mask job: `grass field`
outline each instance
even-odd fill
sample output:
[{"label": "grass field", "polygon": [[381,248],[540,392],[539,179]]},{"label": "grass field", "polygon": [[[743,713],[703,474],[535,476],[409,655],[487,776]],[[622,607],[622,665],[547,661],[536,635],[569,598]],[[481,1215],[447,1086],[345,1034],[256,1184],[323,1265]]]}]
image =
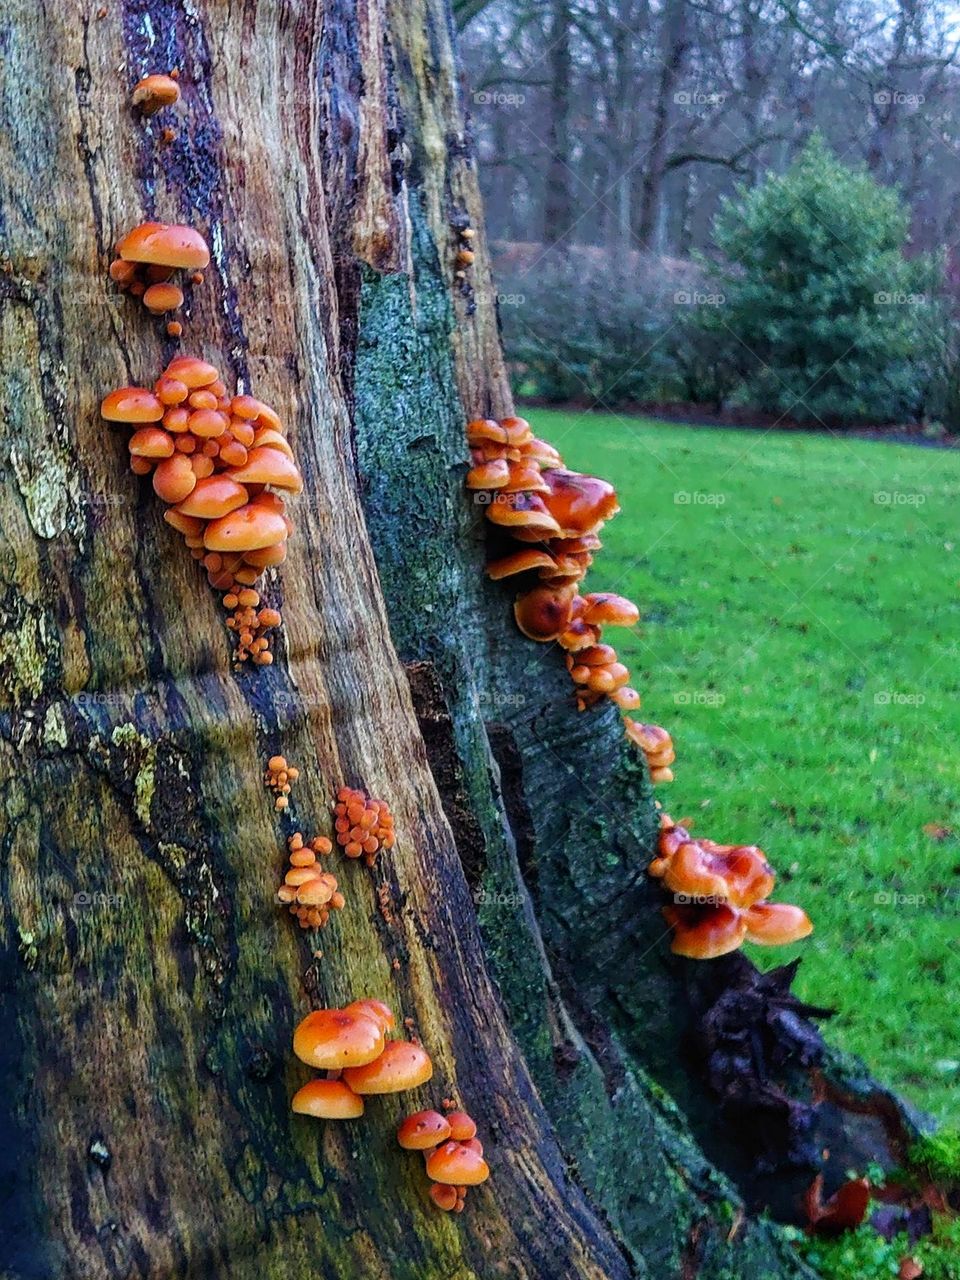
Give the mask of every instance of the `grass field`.
[{"label": "grass field", "polygon": [[776,897],[803,905],[816,922],[816,933],[798,948],[749,951],[764,968],[803,953],[798,993],[837,1008],[833,1039],[869,1060],[876,1073],[944,1121],[960,1119],[960,454],[850,439],[674,426],[636,419],[533,410],[528,414],[537,432],[559,447],[569,466],[606,477],[617,485],[623,511],[607,527],[587,585],[628,595],[639,604],[643,620],[635,632],[610,633],[643,696],[642,718],[668,727],[677,747],[676,781],[658,789],[668,811],[696,818],[696,831],[721,841],[760,843],[780,873]]}]

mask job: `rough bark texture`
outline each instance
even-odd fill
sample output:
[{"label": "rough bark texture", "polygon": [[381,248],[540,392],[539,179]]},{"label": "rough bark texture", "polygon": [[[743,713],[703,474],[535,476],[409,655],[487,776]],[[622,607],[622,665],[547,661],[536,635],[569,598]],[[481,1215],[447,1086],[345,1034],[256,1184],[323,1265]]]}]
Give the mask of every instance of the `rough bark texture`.
[{"label": "rough bark texture", "polygon": [[[0,367],[4,368],[0,607],[3,998],[0,1274],[6,1277],[323,1277],[460,1280],[476,1277],[791,1277],[806,1274],[773,1225],[745,1217],[740,1191],[700,1150],[748,1185],[735,1142],[712,1129],[717,1103],[683,1057],[682,1041],[706,995],[702,976],[665,956],[656,897],[643,872],[656,818],[643,766],[625,750],[613,709],[577,716],[558,654],[513,633],[507,591],[483,583],[483,511],[462,498],[464,415],[509,409],[468,140],[458,101],[450,14],[443,0],[131,1],[110,6],[13,2],[0,18]],[[112,242],[134,223],[151,216],[198,225],[215,250],[207,280],[190,298],[183,352],[205,356],[281,412],[307,480],[290,555],[266,593],[285,613],[275,667],[234,675],[217,601],[167,525],[148,486],[127,471],[124,435],[99,421],[98,398],[115,385],[152,381],[172,353],[144,312],[105,282]],[[414,1022],[437,1065],[434,1082],[416,1095],[371,1102],[362,1123],[326,1126],[289,1115],[290,1093],[311,1074],[291,1058],[291,1029],[309,1007],[377,995]],[[302,936],[273,905],[288,830],[327,830],[332,790],[344,780],[390,800],[401,839],[377,870],[344,869],[348,906],[318,939]],[[431,1209],[421,1164],[392,1140],[399,1116],[453,1092],[480,1122],[494,1175],[458,1218]],[[143,73],[180,67],[184,98],[172,144],[128,109],[129,90]],[[302,769],[288,817],[279,823],[260,781],[264,760],[280,749]],[[453,279],[458,228],[478,229],[472,278]],[[837,1147],[862,1136],[835,1100]]]}]

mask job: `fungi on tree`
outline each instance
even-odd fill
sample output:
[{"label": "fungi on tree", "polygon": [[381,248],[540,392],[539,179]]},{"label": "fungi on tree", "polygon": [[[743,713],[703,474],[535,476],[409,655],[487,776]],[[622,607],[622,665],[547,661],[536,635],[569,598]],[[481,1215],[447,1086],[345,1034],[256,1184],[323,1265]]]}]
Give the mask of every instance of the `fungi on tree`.
[{"label": "fungi on tree", "polygon": [[406,1150],[432,1150],[452,1136],[451,1126],[448,1118],[435,1110],[424,1110],[406,1117],[399,1127],[397,1133],[397,1140],[400,1146]]},{"label": "fungi on tree", "polygon": [[101,402],[100,412],[103,417],[110,421],[126,423],[136,423],[155,422],[161,420],[164,414],[164,405],[153,392],[141,387],[124,387],[109,393]]},{"label": "fungi on tree", "polygon": [[[290,869],[285,874],[284,881],[277,893],[277,900],[288,907],[290,913],[296,917],[302,929],[320,929],[326,926],[331,911],[344,909],[345,897],[340,891],[337,878],[323,867],[317,858],[332,853],[333,843],[325,836],[315,837],[307,846],[300,832],[295,832],[288,840]],[[377,1020],[371,1011],[357,1007],[349,1007],[347,1012],[357,1012]]]},{"label": "fungi on tree", "polygon": [[747,928],[746,940],[757,945],[773,946],[790,944],[806,937],[813,931],[813,925],[806,913],[795,905],[784,903],[757,902],[744,912]]},{"label": "fungi on tree", "polygon": [[460,1142],[451,1140],[444,1143],[433,1152],[426,1163],[427,1176],[437,1183],[466,1187],[480,1185],[488,1179],[490,1171],[485,1159],[471,1148]]},{"label": "fungi on tree", "polygon": [[627,738],[643,752],[650,772],[651,780],[655,783],[672,781],[674,776],[669,766],[676,758],[670,733],[660,726],[641,723],[624,716],[624,727]]},{"label": "fungi on tree", "polygon": [[[366,1015],[335,1008],[325,1008],[311,1013],[304,1018],[294,1032],[293,1051],[300,1060],[319,1070],[342,1070],[349,1069],[358,1069],[374,1062],[383,1054],[385,1045],[384,1030],[378,1022]],[[352,1090],[354,1084],[347,1080]]]},{"label": "fungi on tree", "polygon": [[[421,1045],[412,1041],[394,1040],[386,1043],[381,1053],[364,1064],[351,1066],[344,1071],[344,1079],[355,1092],[362,1095],[395,1093],[418,1087],[431,1079],[433,1072],[432,1061]],[[379,1023],[372,1023],[383,1036],[383,1031]]]},{"label": "fungi on tree", "polygon": [[[278,416],[269,406],[249,395],[229,396],[216,368],[204,360],[185,356],[172,359],[151,390],[137,387],[120,388],[103,399],[102,415],[112,421],[146,424],[130,440],[131,470],[146,475],[156,468],[153,485],[159,497],[177,507],[177,515],[164,518],[182,533],[194,557],[202,561],[211,585],[223,593],[225,606],[233,611],[226,624],[235,637],[234,662],[238,667],[248,660],[259,666],[273,662],[266,633],[281,622],[275,609],[260,607],[260,594],[251,590],[267,568],[283,563],[292,524],[286,516],[282,497],[272,489],[300,492],[303,483]],[[146,270],[163,270],[152,263]]]},{"label": "fungi on tree", "polygon": [[338,790],[334,811],[335,842],[342,847],[346,856],[354,859],[363,857],[367,866],[373,866],[381,849],[390,849],[396,844],[393,817],[386,802],[369,797],[364,791],[344,786]]},{"label": "fungi on tree", "polygon": [[824,1180],[822,1172],[816,1176],[805,1193],[803,1202],[811,1233],[827,1237],[837,1236],[860,1225],[865,1220],[870,1198],[870,1184],[867,1178],[852,1179],[842,1184],[830,1198],[824,1201],[822,1197]]},{"label": "fungi on tree", "polygon": [[555,640],[565,629],[570,621],[574,589],[565,587],[556,588],[540,586],[518,597],[513,608],[518,627],[528,638],[541,642]]},{"label": "fungi on tree", "polygon": [[[116,250],[118,257],[110,264],[109,275],[121,290],[141,299],[144,305],[153,315],[164,316],[182,306],[184,299],[183,290],[170,280],[177,269],[191,271],[208,264],[210,257],[208,246],[202,236],[191,227],[157,222],[146,222],[135,227],[117,243]],[[168,335],[178,337],[183,330],[179,322],[170,322],[167,327]],[[170,79],[166,77],[148,77],[137,89],[156,81]],[[169,83],[176,89],[175,81]]]},{"label": "fungi on tree", "polygon": [[673,931],[671,949],[675,954],[698,960],[713,959],[738,949],[746,937],[746,923],[741,912],[724,904],[704,905],[675,904],[663,907],[663,915]]},{"label": "fungi on tree", "polygon": [[276,797],[275,808],[282,811],[288,807],[288,798],[293,784],[299,777],[299,770],[294,766],[289,764],[284,756],[278,754],[270,758],[267,763],[264,777],[265,785],[274,792]]},{"label": "fungi on tree", "polygon": [[140,80],[135,87],[132,94],[132,104],[138,108],[144,116],[152,116],[162,109],[176,103],[180,97],[180,88],[176,79],[166,74],[151,74]]},{"label": "fungi on tree", "polygon": [[347,1120],[361,1117],[366,1109],[363,1099],[352,1091],[342,1080],[317,1078],[307,1083],[298,1090],[291,1101],[291,1109],[296,1113],[323,1119]]},{"label": "fungi on tree", "polygon": [[745,941],[771,946],[796,942],[812,933],[813,926],[806,914],[795,905],[766,902],[775,885],[775,876],[762,850],[754,846],[721,845],[706,839],[694,839],[685,825],[662,814],[657,858],[650,863],[647,871],[674,895],[674,901],[662,911],[673,932],[671,949],[678,954],[697,959],[714,958],[739,948]]}]

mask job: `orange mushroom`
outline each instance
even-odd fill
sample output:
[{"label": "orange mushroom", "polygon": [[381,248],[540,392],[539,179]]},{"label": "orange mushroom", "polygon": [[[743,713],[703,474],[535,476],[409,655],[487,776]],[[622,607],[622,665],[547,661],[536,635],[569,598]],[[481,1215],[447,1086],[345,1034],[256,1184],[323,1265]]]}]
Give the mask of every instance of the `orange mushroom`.
[{"label": "orange mushroom", "polygon": [[133,228],[117,245],[117,251],[122,260],[190,270],[207,267],[210,260],[209,249],[203,237],[191,227],[157,222],[146,222]]},{"label": "orange mushroom", "polygon": [[663,907],[663,915],[673,930],[671,950],[678,955],[701,960],[716,958],[739,948],[745,939],[747,926],[741,912],[726,905],[700,906],[672,905]]},{"label": "orange mushroom", "polygon": [[805,912],[799,907],[784,903],[757,902],[744,912],[747,928],[746,941],[759,945],[786,945],[800,940],[812,933],[814,926]]},{"label": "orange mushroom", "polygon": [[174,104],[180,98],[180,89],[176,79],[164,74],[152,74],[141,79],[135,87],[132,94],[132,104],[138,107],[144,116],[151,116],[163,108]]},{"label": "orange mushroom", "polygon": [[[309,1065],[322,1070],[360,1069],[382,1057],[385,1045],[384,1032],[379,1023],[367,1016],[338,1009],[320,1009],[306,1016],[296,1028],[293,1045],[295,1055]],[[347,1080],[354,1092],[364,1093]]]},{"label": "orange mushroom", "polygon": [[397,1132],[397,1139],[400,1146],[407,1150],[428,1150],[434,1148],[451,1137],[451,1128],[448,1118],[435,1110],[424,1110],[408,1116],[401,1124]]},{"label": "orange mushroom", "polygon": [[514,612],[518,627],[528,638],[542,642],[554,640],[565,630],[571,619],[571,609],[574,592],[572,588],[537,587],[521,596],[515,601]]},{"label": "orange mushroom", "polygon": [[341,1079],[315,1079],[300,1088],[291,1100],[291,1108],[296,1113],[323,1119],[345,1120],[358,1118],[363,1115],[365,1107],[363,1099],[352,1091]]},{"label": "orange mushroom", "polygon": [[164,406],[154,394],[145,388],[137,387],[124,387],[110,393],[101,401],[101,415],[111,421],[130,423],[158,422],[164,415]]},{"label": "orange mushroom", "polygon": [[[395,1040],[387,1043],[379,1056],[363,1065],[352,1066],[344,1071],[344,1079],[355,1092],[362,1095],[392,1093],[414,1088],[426,1082],[432,1077],[433,1069],[431,1059],[421,1045],[409,1041]],[[382,1036],[383,1032],[378,1023],[370,1023],[375,1026]]]},{"label": "orange mushroom", "polygon": [[427,1176],[437,1183],[468,1187],[482,1184],[489,1176],[490,1170],[483,1157],[470,1148],[457,1141],[446,1141],[428,1159],[426,1165]]},{"label": "orange mushroom", "polygon": [[[204,534],[204,545],[210,550],[225,552],[242,552],[270,547],[287,539],[287,530],[283,517],[262,504],[254,501],[210,522]],[[223,476],[228,483],[236,483]]]}]

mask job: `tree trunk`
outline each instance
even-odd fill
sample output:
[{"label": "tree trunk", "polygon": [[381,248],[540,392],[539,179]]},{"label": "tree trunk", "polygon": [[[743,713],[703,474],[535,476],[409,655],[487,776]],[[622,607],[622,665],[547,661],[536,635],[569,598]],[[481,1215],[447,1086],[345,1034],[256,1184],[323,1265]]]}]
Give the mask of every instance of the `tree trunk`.
[{"label": "tree trunk", "polygon": [[643,251],[653,250],[660,211],[668,153],[668,141],[675,93],[685,66],[689,49],[687,0],[669,0],[663,21],[664,27],[656,101],[654,105],[652,127],[641,187],[637,244]]},{"label": "tree trunk", "polygon": [[572,179],[569,126],[572,89],[572,60],[571,39],[572,17],[569,0],[552,0],[550,24],[545,55],[549,68],[549,113],[547,135],[548,156],[545,183],[543,239],[546,244],[559,244],[566,238],[573,224]]},{"label": "tree trunk", "polygon": [[[303,1],[134,0],[106,7],[13,1],[2,18],[6,82],[0,105],[0,338],[7,428],[0,505],[5,540],[0,639],[4,668],[2,727],[4,1087],[1,1272],[13,1278],[187,1277],[469,1280],[473,1277],[797,1276],[806,1274],[774,1225],[744,1215],[772,1179],[786,1202],[811,1174],[769,1149],[765,1176],[708,1084],[684,1037],[705,1025],[718,1044],[718,994],[756,978],[744,960],[696,966],[666,954],[656,892],[644,872],[657,820],[644,767],[626,748],[613,707],[578,716],[556,651],[527,642],[511,627],[510,593],[483,580],[483,510],[462,498],[464,416],[510,411],[445,0]],[[144,484],[126,469],[125,435],[100,421],[100,395],[125,383],[151,383],[175,349],[105,278],[113,241],[148,216],[197,225],[214,248],[211,268],[189,304],[182,351],[210,357],[232,382],[277,407],[307,480],[289,556],[266,590],[285,615],[274,666],[234,673],[220,607]],[[363,1121],[337,1126],[290,1115],[289,1096],[310,1074],[291,1055],[292,1029],[311,1007],[377,995],[411,1023],[435,1060],[435,1080],[416,1094],[371,1101]],[[399,845],[372,873],[353,863],[341,869],[347,906],[321,935],[302,935],[274,905],[289,831],[328,831],[331,796],[342,781],[390,801]],[[454,1095],[477,1117],[493,1173],[456,1218],[432,1209],[420,1160],[398,1149],[392,1134],[402,1114]],[[822,1059],[795,1054],[780,1065],[843,1167],[869,1146],[856,1116],[882,1114],[894,1134],[905,1125],[894,1099]],[[173,142],[128,108],[130,88],[143,74],[179,67],[183,97]],[[279,750],[302,770],[282,822],[262,785],[263,762]],[[459,230],[476,228],[477,261],[462,279],[454,275]]]}]

